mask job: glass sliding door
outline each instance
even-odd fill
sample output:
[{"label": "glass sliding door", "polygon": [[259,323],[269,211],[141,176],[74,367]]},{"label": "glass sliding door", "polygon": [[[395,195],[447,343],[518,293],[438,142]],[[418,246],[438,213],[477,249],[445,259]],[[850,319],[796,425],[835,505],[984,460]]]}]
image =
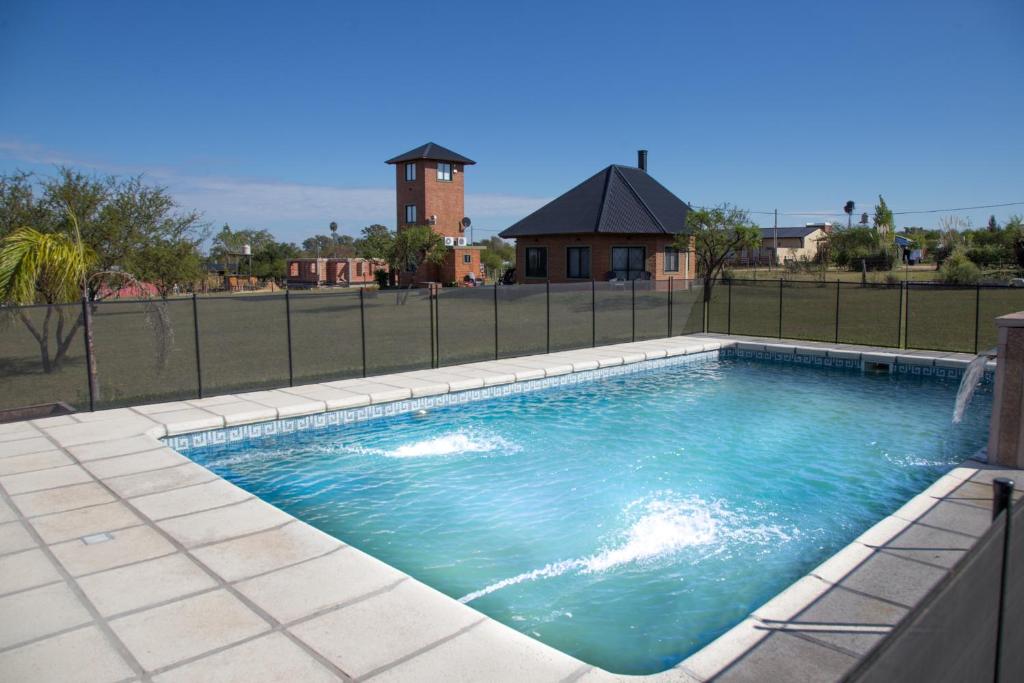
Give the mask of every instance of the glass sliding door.
[{"label": "glass sliding door", "polygon": [[645,258],[646,254],[645,247],[612,247],[612,268],[616,278],[623,280],[629,280],[642,279],[645,271]]}]

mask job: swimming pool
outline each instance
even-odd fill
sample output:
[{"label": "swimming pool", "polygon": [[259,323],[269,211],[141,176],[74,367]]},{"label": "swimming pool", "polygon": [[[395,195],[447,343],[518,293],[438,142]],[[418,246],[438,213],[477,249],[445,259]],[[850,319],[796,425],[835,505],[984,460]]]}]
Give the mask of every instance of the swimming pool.
[{"label": "swimming pool", "polygon": [[663,368],[413,414],[185,449],[191,458],[269,502],[507,624],[587,662],[618,673],[644,674],[667,669],[716,637],[983,445],[991,399],[979,394],[961,425],[949,424],[958,380],[799,366],[711,354],[699,363]]}]

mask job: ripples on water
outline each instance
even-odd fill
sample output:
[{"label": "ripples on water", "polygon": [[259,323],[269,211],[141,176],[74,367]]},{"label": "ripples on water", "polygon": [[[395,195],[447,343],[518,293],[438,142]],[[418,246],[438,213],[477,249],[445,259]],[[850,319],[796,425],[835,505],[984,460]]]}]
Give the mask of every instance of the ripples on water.
[{"label": "ripples on water", "polygon": [[959,426],[949,424],[957,383],[931,379],[882,376],[731,360],[613,379],[440,410],[423,417],[405,416],[323,431],[304,432],[194,452],[193,458],[267,500],[499,620],[590,663],[621,673],[647,674],[668,668],[717,636],[984,444],[991,397],[979,394]]}]

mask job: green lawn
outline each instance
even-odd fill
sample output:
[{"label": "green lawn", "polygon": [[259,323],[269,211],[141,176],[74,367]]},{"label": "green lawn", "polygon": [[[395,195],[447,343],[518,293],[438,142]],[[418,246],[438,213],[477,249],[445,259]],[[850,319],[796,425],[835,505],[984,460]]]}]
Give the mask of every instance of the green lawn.
[{"label": "green lawn", "polygon": [[[687,289],[675,282],[670,303],[667,283],[638,283],[635,293],[632,286],[583,283],[502,287],[489,288],[441,290],[434,313],[426,290],[353,290],[292,293],[287,305],[284,294],[202,297],[197,301],[203,391],[209,395],[288,385],[288,305],[291,309],[291,371],[296,384],[362,376],[364,321],[367,375],[430,367],[434,353],[443,365],[508,357],[666,336],[672,334],[700,332],[704,319],[700,288]],[[841,342],[973,352],[976,315],[979,321],[979,349],[995,345],[994,316],[1024,309],[1024,289],[911,287],[905,298],[898,286],[788,281],[781,287],[777,280],[716,285],[708,311],[709,331],[827,341]],[[166,302],[166,328],[152,315],[153,304],[138,302],[103,302],[96,307],[94,330],[100,386],[100,408],[198,396],[196,340],[192,300],[184,297]],[[58,371],[43,373],[37,344],[21,322],[8,316],[0,330],[0,373],[5,391],[0,396],[0,408],[63,400],[81,409],[89,407],[82,332],[73,339],[66,362]],[[38,328],[46,307],[25,309]],[[65,306],[69,321],[78,316],[79,305]]]}]

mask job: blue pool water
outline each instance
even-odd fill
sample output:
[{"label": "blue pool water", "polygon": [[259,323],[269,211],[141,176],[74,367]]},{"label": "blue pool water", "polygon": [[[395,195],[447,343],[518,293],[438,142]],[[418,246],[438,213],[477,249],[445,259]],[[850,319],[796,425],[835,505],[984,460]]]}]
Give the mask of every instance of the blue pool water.
[{"label": "blue pool water", "polygon": [[187,451],[193,459],[273,504],[528,635],[590,663],[618,673],[643,674],[667,669],[708,643],[979,448],[985,441],[991,397],[978,394],[961,425],[950,424],[957,381],[834,370],[733,359],[722,359],[441,409],[424,416],[409,415]]}]

